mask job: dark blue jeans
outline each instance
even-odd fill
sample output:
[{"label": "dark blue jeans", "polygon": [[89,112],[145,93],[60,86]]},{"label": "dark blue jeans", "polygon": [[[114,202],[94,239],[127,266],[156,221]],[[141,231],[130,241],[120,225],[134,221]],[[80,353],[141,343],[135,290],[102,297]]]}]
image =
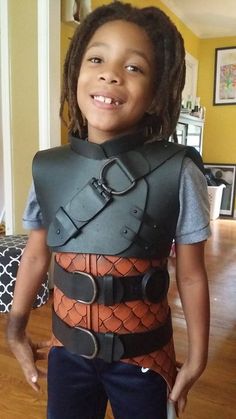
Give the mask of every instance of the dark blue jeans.
[{"label": "dark blue jeans", "polygon": [[115,419],[166,419],[167,386],[165,380],[158,374],[150,370],[142,372],[142,368],[121,362],[107,363],[99,359],[89,360],[79,356],[70,354],[64,347],[53,347],[49,354],[48,377],[48,419],[103,419],[105,415],[107,400],[110,401]]}]

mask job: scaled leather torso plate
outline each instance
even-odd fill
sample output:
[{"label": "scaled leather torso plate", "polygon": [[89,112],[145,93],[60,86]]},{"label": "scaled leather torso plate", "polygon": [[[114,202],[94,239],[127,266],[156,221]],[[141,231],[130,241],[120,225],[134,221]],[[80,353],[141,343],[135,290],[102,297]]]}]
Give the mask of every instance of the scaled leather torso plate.
[{"label": "scaled leather torso plate", "polygon": [[[54,293],[54,308],[58,315],[70,326],[79,326],[98,332],[133,333],[142,332],[154,329],[166,322],[169,310],[167,298],[163,299],[160,303],[155,304],[139,300],[131,302],[125,302],[108,307],[100,304],[94,303],[90,305],[81,304],[74,300],[67,298],[59,289],[55,288]],[[89,254],[79,255],[68,253],[58,253],[56,257],[57,262],[65,269],[71,272],[79,270],[96,275],[112,274],[118,276],[137,275],[147,271],[151,267],[166,267],[166,260],[161,261],[155,260],[144,260],[132,258],[126,259],[108,256],[88,255]],[[122,359],[123,362],[131,363],[144,368],[149,368],[163,376],[170,389],[173,386],[176,375],[176,366],[173,339],[171,338],[167,344],[159,350],[140,356],[127,359]],[[60,341],[54,335],[52,344],[56,346],[61,345]]]}]

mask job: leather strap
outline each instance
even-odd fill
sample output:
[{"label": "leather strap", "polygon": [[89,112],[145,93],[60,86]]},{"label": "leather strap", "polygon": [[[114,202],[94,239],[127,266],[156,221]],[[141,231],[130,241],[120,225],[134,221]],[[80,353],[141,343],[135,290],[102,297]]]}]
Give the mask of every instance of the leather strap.
[{"label": "leather strap", "polygon": [[[51,239],[54,246],[62,243],[60,242],[66,243],[71,238],[79,234],[80,230],[102,211],[111,202],[111,193],[103,187],[102,183],[100,183],[93,177],[65,206],[65,208],[61,207],[56,212],[53,222],[49,225],[47,243],[51,246]],[[78,219],[77,213],[80,215],[80,219]]]},{"label": "leather strap", "polygon": [[71,327],[58,317],[53,309],[52,322],[53,332],[56,338],[72,353],[83,356],[90,359],[96,358],[100,358],[107,362],[119,361],[121,359],[131,358],[147,354],[160,349],[168,343],[172,336],[173,333],[170,310],[166,322],[156,329],[146,332],[125,334],[107,333],[99,333],[80,327]]},{"label": "leather strap", "polygon": [[86,304],[91,304],[95,301],[106,306],[110,306],[124,301],[145,300],[156,303],[162,300],[167,294],[169,286],[169,276],[168,271],[160,268],[151,269],[143,275],[122,277],[115,276],[111,275],[97,276],[82,272],[69,272],[60,267],[57,262],[55,262],[54,273],[54,283],[67,297]]}]

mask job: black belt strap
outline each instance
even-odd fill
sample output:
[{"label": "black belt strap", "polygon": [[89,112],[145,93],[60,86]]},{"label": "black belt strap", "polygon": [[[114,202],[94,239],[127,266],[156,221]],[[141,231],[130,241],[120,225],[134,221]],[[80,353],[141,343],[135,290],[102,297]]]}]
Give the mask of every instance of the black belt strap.
[{"label": "black belt strap", "polygon": [[111,275],[99,276],[95,276],[82,272],[75,272],[71,273],[61,268],[55,261],[54,274],[54,283],[67,297],[86,304],[91,304],[95,301],[108,306],[116,304],[122,301],[147,300],[156,303],[162,300],[167,295],[169,284],[169,275],[167,270],[158,268],[149,270],[148,272],[142,275],[122,277],[115,277]]},{"label": "black belt strap", "polygon": [[146,332],[125,334],[105,333],[99,333],[80,327],[71,327],[58,317],[53,309],[52,323],[53,327],[53,332],[56,338],[72,353],[83,356],[90,359],[96,358],[100,358],[107,362],[119,361],[121,359],[130,358],[147,354],[160,349],[170,341],[173,333],[170,310],[166,322],[156,329]]}]

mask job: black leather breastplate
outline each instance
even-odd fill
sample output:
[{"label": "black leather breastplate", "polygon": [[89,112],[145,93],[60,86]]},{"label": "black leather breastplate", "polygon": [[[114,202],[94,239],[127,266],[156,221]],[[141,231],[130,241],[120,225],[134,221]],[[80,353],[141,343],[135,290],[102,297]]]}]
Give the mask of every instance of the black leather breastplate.
[{"label": "black leather breastplate", "polygon": [[33,165],[33,174],[37,198],[42,211],[44,224],[48,230],[48,244],[53,251],[114,255],[119,255],[123,257],[151,258],[156,257],[164,257],[168,255],[175,233],[179,210],[179,183],[182,163],[185,156],[192,158],[201,169],[201,159],[195,149],[178,145],[164,141],[159,141],[140,145],[134,148],[131,139],[127,147],[127,141],[119,150],[119,142],[116,141],[100,146],[72,138],[72,144],[40,152],[36,154]]}]

